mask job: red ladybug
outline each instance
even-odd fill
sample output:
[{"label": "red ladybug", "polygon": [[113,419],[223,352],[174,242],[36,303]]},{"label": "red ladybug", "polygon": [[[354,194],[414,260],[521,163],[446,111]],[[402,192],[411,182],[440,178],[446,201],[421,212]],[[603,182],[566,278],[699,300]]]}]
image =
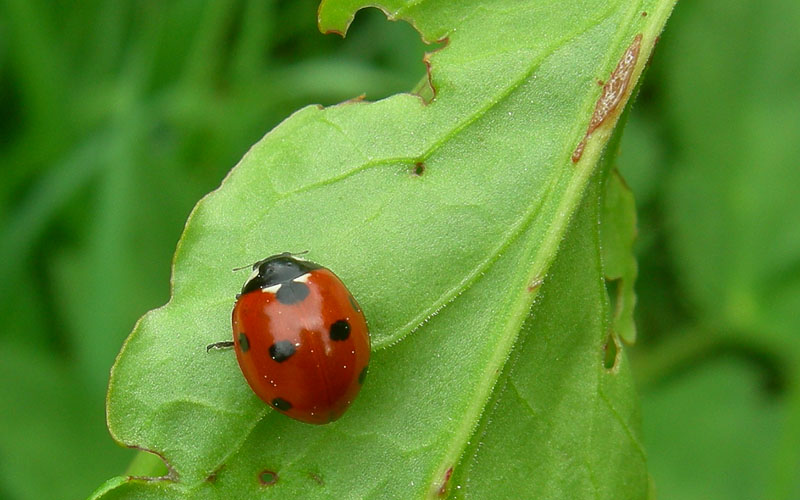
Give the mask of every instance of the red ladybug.
[{"label": "red ladybug", "polygon": [[269,405],[292,418],[308,423],[323,424],[338,419],[357,395],[366,375],[370,352],[370,340],[365,318],[358,304],[339,278],[325,267],[297,258],[288,252],[266,258],[254,264],[252,275],[245,283],[233,309],[232,320],[234,341],[211,344],[208,348],[234,346],[239,365],[252,390]]}]

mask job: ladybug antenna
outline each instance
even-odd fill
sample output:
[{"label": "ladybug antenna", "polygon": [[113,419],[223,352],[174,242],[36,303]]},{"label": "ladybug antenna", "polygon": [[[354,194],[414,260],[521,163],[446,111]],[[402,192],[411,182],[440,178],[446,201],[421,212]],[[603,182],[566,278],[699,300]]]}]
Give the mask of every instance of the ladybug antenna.
[{"label": "ladybug antenna", "polygon": [[259,260],[247,265],[233,268],[232,270],[233,272],[237,272],[242,270],[251,268],[255,270],[256,266],[262,262],[263,262],[263,260]]},{"label": "ladybug antenna", "polygon": [[[246,269],[251,268],[255,269],[255,266],[265,261],[271,259],[269,258],[257,261],[252,264],[247,265],[238,267],[232,269],[233,272],[237,272]],[[280,256],[290,256],[292,257],[304,255],[309,253],[309,250],[305,250],[300,252],[284,252],[281,254],[279,254],[272,257]]]}]

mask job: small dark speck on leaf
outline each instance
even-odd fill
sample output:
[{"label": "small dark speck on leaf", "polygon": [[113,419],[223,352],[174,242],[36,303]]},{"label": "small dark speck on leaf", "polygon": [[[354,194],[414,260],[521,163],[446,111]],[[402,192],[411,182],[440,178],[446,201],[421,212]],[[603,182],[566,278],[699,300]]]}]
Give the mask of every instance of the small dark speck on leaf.
[{"label": "small dark speck on leaf", "polygon": [[218,475],[220,471],[224,466],[224,464],[218,468],[211,473],[206,479],[206,482],[211,483],[212,483],[216,482]]},{"label": "small dark speck on leaf", "polygon": [[314,481],[321,486],[324,486],[324,482],[321,476],[317,474],[312,472],[313,473],[309,473],[309,477]]},{"label": "small dark speck on leaf", "polygon": [[412,170],[412,174],[416,176],[422,176],[425,171],[426,167],[424,163],[422,162],[416,162]]},{"label": "small dark speck on leaf", "polygon": [[278,482],[278,474],[273,471],[265,469],[259,473],[258,479],[262,486],[271,486]]},{"label": "small dark speck on leaf", "polygon": [[437,494],[441,497],[445,496],[447,492],[447,488],[450,477],[451,478],[453,471],[453,467],[450,467],[446,472],[442,483],[440,488]]}]

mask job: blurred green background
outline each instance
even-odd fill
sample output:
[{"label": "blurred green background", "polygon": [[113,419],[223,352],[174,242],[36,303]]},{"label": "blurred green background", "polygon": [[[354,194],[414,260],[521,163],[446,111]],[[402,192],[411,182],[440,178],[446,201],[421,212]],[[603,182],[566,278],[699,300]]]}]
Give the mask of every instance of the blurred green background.
[{"label": "blurred green background", "polygon": [[[167,301],[171,256],[189,210],[202,195],[214,188],[250,146],[296,108],[309,103],[333,104],[365,93],[370,101],[412,88],[424,74],[423,45],[409,24],[388,22],[375,8],[360,12],[346,40],[318,34],[315,0],[181,0],[170,2],[119,0],[0,0],[0,421],[0,499],[84,498],[105,479],[123,472],[135,453],[115,445],[104,428],[104,399],[108,370],[137,317]],[[800,83],[800,6],[796,2],[699,0],[679,4],[661,39],[625,132],[619,165],[635,193],[639,209],[638,345],[629,349],[640,386],[645,444],[660,499],[800,499]]]}]

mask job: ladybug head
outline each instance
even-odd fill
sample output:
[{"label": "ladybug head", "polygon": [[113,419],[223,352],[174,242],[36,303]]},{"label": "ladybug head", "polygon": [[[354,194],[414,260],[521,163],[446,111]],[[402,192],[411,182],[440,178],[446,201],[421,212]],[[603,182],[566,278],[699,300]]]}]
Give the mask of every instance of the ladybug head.
[{"label": "ladybug head", "polygon": [[252,268],[253,272],[251,276],[245,283],[242,289],[242,295],[252,291],[286,283],[311,271],[320,267],[320,266],[312,262],[298,259],[292,254],[288,252],[280,253],[266,258],[253,264]]}]

